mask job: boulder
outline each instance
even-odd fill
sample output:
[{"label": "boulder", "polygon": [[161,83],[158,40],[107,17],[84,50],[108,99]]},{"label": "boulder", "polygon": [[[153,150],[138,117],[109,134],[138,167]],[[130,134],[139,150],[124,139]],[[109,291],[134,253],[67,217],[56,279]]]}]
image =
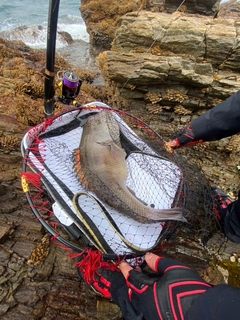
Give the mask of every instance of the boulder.
[{"label": "boulder", "polygon": [[119,18],[128,13],[134,12],[138,13],[142,10],[157,12],[173,13],[177,10],[188,13],[207,15],[215,15],[219,10],[219,0],[213,0],[209,1],[201,0],[185,0],[184,3],[182,1],[168,0],[133,0],[129,1],[119,0],[82,0],[80,9],[82,16],[85,21],[90,37],[91,43],[108,49],[111,47],[111,43],[115,36],[115,32],[119,26]]}]

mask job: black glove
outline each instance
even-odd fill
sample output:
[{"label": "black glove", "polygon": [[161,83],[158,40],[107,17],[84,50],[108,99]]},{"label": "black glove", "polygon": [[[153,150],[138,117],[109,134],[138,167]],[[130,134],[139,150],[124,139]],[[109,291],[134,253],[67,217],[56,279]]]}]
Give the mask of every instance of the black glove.
[{"label": "black glove", "polygon": [[127,284],[131,290],[130,294],[132,303],[136,310],[140,310],[147,320],[155,320],[184,319],[184,318],[194,300],[201,294],[205,293],[212,286],[203,281],[199,274],[178,262],[172,259],[158,257],[155,264],[155,271],[158,272],[158,276],[154,275],[152,277],[143,273],[133,270],[129,271],[127,278]]},{"label": "black glove", "polygon": [[[104,262],[102,258],[102,254],[97,250],[88,249],[79,255],[76,263],[77,271],[80,278],[84,281],[86,285],[92,289],[98,294],[106,298],[111,299],[119,306],[125,319],[128,320],[144,320],[143,314],[134,308],[134,307],[129,299],[128,293],[129,289],[126,284],[126,281],[123,275],[119,269],[117,269],[117,265],[115,265],[110,262]],[[71,257],[74,258],[75,254]]]},{"label": "black glove", "polygon": [[126,280],[120,271],[111,271],[103,269],[99,269],[96,273],[96,281],[92,285],[95,289],[106,297],[110,298],[118,305],[121,310],[124,319],[129,320],[143,320],[145,319],[140,311],[134,307],[132,303],[129,299],[128,293],[129,289],[126,284]]},{"label": "black glove", "polygon": [[237,200],[233,201],[231,199],[224,191],[218,188],[213,189],[214,203],[214,213],[219,221],[220,226],[229,240],[236,243],[240,243],[240,191]]},{"label": "black glove", "polygon": [[202,142],[202,140],[195,140],[195,137],[192,129],[189,125],[189,127],[181,129],[181,130],[173,135],[172,139],[169,143],[169,145],[173,148],[177,148],[185,146],[189,146]]}]

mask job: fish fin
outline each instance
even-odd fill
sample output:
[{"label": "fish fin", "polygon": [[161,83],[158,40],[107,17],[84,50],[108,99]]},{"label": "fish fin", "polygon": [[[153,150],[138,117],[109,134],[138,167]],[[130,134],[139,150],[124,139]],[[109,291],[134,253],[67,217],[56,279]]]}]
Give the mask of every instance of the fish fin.
[{"label": "fish fin", "polygon": [[84,173],[82,169],[81,160],[81,153],[79,149],[75,149],[77,150],[74,150],[75,160],[74,168],[78,178],[81,184],[82,183],[87,189],[88,187],[88,183],[85,177]]},{"label": "fish fin", "polygon": [[126,158],[126,154],[125,150],[117,145],[114,141],[110,140],[108,141],[100,142],[96,142],[99,144],[103,146],[109,147],[110,148],[111,156],[115,161],[119,161]]},{"label": "fish fin", "polygon": [[80,153],[80,149],[75,149],[74,152],[75,158],[75,162],[78,163],[79,162],[80,163],[81,156]]},{"label": "fish fin", "polygon": [[124,159],[125,161],[126,154],[125,150],[122,148],[118,147],[113,141],[110,143],[111,153],[112,158],[116,160],[117,161],[122,160],[120,159]]}]

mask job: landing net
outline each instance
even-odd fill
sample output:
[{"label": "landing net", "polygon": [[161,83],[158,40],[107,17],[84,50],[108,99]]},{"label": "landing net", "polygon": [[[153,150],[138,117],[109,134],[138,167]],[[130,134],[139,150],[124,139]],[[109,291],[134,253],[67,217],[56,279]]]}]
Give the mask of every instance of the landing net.
[{"label": "landing net", "polygon": [[[24,156],[22,175],[22,186],[34,215],[54,239],[66,247],[80,253],[87,247],[99,249],[105,259],[117,260],[121,257],[129,258],[138,257],[159,247],[165,241],[169,239],[176,230],[185,226],[191,227],[193,232],[205,237],[213,230],[214,221],[211,188],[201,171],[179,155],[166,147],[166,143],[159,134],[139,119],[120,110],[115,110],[100,102],[95,102],[46,120],[41,124],[29,130],[22,142],[22,152]],[[76,159],[74,155],[80,144],[84,126],[90,117],[99,112],[110,111],[119,126],[121,147],[125,150],[128,175],[126,185],[143,204],[155,209],[161,209],[180,208],[187,223],[174,220],[140,222],[102,201],[94,192],[87,189],[85,184],[81,183],[74,167]]]}]

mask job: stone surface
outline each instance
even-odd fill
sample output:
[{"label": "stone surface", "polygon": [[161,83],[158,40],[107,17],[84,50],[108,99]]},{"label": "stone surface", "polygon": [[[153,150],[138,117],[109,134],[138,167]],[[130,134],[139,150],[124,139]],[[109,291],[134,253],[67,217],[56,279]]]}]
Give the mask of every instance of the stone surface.
[{"label": "stone surface", "polygon": [[[239,54],[237,30],[234,19],[225,20],[182,14],[172,16],[166,13],[156,13],[141,11],[138,15],[130,13],[122,17],[120,27],[116,32],[111,51],[103,52],[99,57],[99,62],[105,81],[112,81],[111,85],[121,91],[121,95],[134,106],[139,103],[139,96],[132,97],[132,91],[141,93],[142,99],[145,105],[155,103],[149,97],[149,93],[160,95],[159,106],[170,105],[172,109],[178,105],[182,105],[192,111],[212,107],[217,103],[238,90],[239,86],[239,66],[237,62]],[[181,100],[168,97],[167,92],[172,91],[184,95]]]},{"label": "stone surface", "polygon": [[119,20],[124,15],[128,13],[133,12],[138,15],[139,12],[143,10],[154,12],[165,12],[170,14],[176,11],[184,12],[193,14],[212,15],[212,16],[219,11],[218,0],[204,1],[206,0],[186,0],[183,4],[181,0],[176,1],[174,0],[132,0],[127,2],[123,0],[97,0],[82,0],[80,9],[83,19],[85,20],[90,37],[91,43],[95,45],[99,45],[107,49],[111,48],[111,43],[115,36],[115,33],[119,26]]},{"label": "stone surface", "polygon": [[[106,82],[106,87],[90,85],[95,76],[77,69],[79,75],[84,81],[78,103],[100,100],[138,116],[168,139],[176,129],[186,125],[192,119],[224,99],[239,88],[239,71],[238,24],[237,5],[232,12],[229,8],[222,11],[212,8],[216,1],[188,0],[179,12],[172,15],[181,1],[134,1],[90,1],[82,1],[82,11],[93,43],[110,48],[112,42],[112,50],[104,53],[100,56],[99,63]],[[22,162],[20,143],[25,131],[43,121],[43,91],[45,60],[45,52],[31,49],[20,42],[10,42],[0,39],[0,194],[1,200],[0,219],[0,316],[2,320],[27,319],[121,319],[121,314],[116,305],[98,297],[82,283],[76,273],[73,260],[69,260],[68,253],[63,248],[52,245],[45,232],[33,215],[21,190],[20,177]],[[215,284],[228,282],[237,286],[240,282],[239,267],[240,245],[234,245],[225,239],[222,234],[217,234],[204,245],[197,239],[189,237],[188,231],[182,228],[176,232],[171,241],[162,244],[159,253],[168,255],[186,263],[197,270],[206,280]],[[237,135],[217,142],[204,144],[180,151],[185,156],[201,167],[212,184],[221,187],[235,198],[240,185],[240,175],[236,168],[239,163],[240,139]],[[71,66],[65,61],[57,56],[56,63],[56,70],[62,70]],[[55,112],[60,112],[65,109],[62,105]],[[230,17],[234,11],[234,20]]]},{"label": "stone surface", "polygon": [[114,36],[115,31],[117,26],[117,22],[118,18],[128,12],[135,11],[141,6],[142,0],[133,0],[127,2],[123,0],[104,0],[96,1],[82,0],[80,9],[82,16],[86,23],[88,33],[90,34],[90,40],[92,44],[102,47],[109,48]]}]

